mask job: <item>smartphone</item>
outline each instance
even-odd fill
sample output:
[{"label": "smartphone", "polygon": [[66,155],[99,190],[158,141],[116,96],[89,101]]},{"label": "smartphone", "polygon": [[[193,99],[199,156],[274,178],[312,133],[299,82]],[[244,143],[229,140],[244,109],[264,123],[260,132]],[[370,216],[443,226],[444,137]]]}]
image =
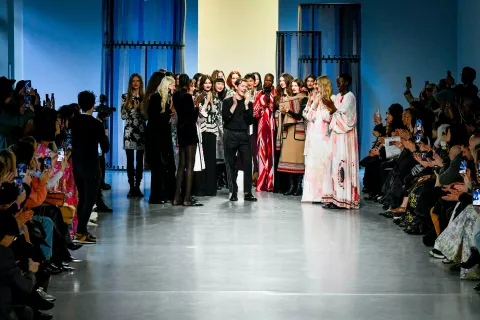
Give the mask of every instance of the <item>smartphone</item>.
[{"label": "smartphone", "polygon": [[63,148],[59,148],[58,150],[58,154],[57,161],[61,162],[62,161],[63,161],[65,156],[65,152]]},{"label": "smartphone", "polygon": [[421,133],[417,133],[415,136],[415,143],[418,144],[421,142],[421,137],[422,137]]},{"label": "smartphone", "polygon": [[44,168],[44,170],[50,170],[52,167],[52,158],[50,157],[45,157],[44,160],[43,164]]},{"label": "smartphone", "polygon": [[25,86],[24,84],[25,92],[25,93],[29,94],[31,90],[31,80],[25,80]]},{"label": "smartphone", "polygon": [[421,155],[421,157],[423,161],[427,161],[427,152],[422,152]]},{"label": "smartphone", "polygon": [[406,82],[411,85],[412,81],[411,83],[411,77],[409,76],[407,77],[406,78]]},{"label": "smartphone", "polygon": [[17,168],[18,176],[23,178],[23,176],[24,178],[27,172],[27,168],[26,164],[21,163],[17,165]]},{"label": "smartphone", "polygon": [[417,132],[422,132],[422,120],[418,119],[416,121],[416,126]]},{"label": "smartphone", "polygon": [[460,166],[459,173],[461,174],[465,174],[466,172],[467,166],[467,162],[466,160],[462,160],[460,164]]},{"label": "smartphone", "polygon": [[23,192],[23,177],[19,176],[18,176],[14,178],[14,184],[16,187],[19,195],[20,194]]},{"label": "smartphone", "polygon": [[473,191],[473,201],[472,203],[474,207],[480,207],[480,190],[479,188],[475,188]]},{"label": "smartphone", "polygon": [[31,97],[32,96],[28,95],[24,97],[25,107],[27,109],[29,109],[31,104]]}]

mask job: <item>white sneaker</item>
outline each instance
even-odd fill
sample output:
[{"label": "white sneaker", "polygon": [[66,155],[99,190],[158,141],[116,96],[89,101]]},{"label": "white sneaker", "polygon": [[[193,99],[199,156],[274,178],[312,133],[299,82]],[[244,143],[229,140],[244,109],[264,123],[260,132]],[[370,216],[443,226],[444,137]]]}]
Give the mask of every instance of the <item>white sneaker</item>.
[{"label": "white sneaker", "polygon": [[98,227],[98,224],[97,224],[93,222],[89,221],[87,224],[87,226],[92,227]]},{"label": "white sneaker", "polygon": [[436,249],[432,249],[429,253],[430,256],[435,258],[436,259],[445,259],[445,256],[441,253],[442,252]]},{"label": "white sneaker", "polygon": [[97,223],[98,213],[96,212],[92,212],[90,217],[90,221],[94,223]]}]

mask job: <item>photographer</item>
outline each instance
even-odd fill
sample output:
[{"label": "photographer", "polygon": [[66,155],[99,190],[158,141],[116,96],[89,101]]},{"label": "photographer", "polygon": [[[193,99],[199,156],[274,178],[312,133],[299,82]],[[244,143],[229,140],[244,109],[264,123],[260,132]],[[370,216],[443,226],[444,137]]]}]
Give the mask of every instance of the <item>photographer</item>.
[{"label": "photographer", "polygon": [[72,136],[72,154],[74,178],[77,186],[79,198],[79,202],[77,210],[78,214],[78,227],[75,242],[82,244],[94,244],[98,241],[94,236],[87,231],[87,225],[100,188],[101,173],[99,156],[98,155],[98,145],[100,144],[103,153],[108,152],[110,147],[109,141],[105,133],[103,125],[91,115],[94,110],[95,100],[95,96],[92,92],[84,91],[78,94],[78,103],[82,111],[81,115],[75,116],[72,120],[71,128]]},{"label": "photographer", "polygon": [[[114,211],[104,203],[102,194],[102,190],[111,190],[111,185],[106,183],[105,182],[106,162],[105,153],[99,149],[99,156],[100,166],[102,174],[101,176],[100,187],[98,191],[97,199],[96,204],[96,208],[97,212],[106,212],[110,213]],[[112,107],[108,107],[106,104],[107,100],[106,96],[102,94],[100,97],[100,105],[96,107],[94,111],[97,112],[97,120],[101,122],[105,132],[105,134],[108,138],[108,125],[107,121],[110,116],[116,109]]]}]

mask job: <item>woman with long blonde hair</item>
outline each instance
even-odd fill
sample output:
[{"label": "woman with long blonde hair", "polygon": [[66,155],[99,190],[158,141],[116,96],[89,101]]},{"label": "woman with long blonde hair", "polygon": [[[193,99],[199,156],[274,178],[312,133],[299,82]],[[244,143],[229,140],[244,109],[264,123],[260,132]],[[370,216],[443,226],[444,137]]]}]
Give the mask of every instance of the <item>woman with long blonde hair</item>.
[{"label": "woman with long blonde hair", "polygon": [[172,146],[171,123],[171,119],[173,106],[171,101],[175,88],[175,78],[166,75],[161,82],[156,91],[150,98],[148,108],[148,122],[146,130],[146,157],[151,169],[151,191],[149,201],[150,204],[163,204],[173,200],[175,191],[175,170],[176,170],[173,150]]},{"label": "woman with long blonde hair", "polygon": [[333,91],[331,82],[328,76],[321,76],[316,79],[316,87],[318,87],[318,91],[314,92],[309,102],[309,106],[305,109],[304,114],[305,119],[309,122],[310,126],[307,132],[307,143],[305,147],[306,162],[302,202],[307,202],[320,203],[322,199],[323,179],[325,168],[325,164],[330,151],[329,142],[330,138],[329,134],[330,112],[327,107],[328,102],[332,102]]},{"label": "woman with long blonde hair", "polygon": [[[145,134],[146,124],[144,114],[144,85],[142,77],[139,74],[135,73],[130,76],[127,93],[122,95],[121,118],[125,120],[124,137],[124,148],[126,152],[127,162],[127,169],[128,181],[130,186],[130,190],[127,197],[143,197],[140,186],[143,176],[143,171],[145,143]],[[136,169],[134,163],[134,154],[136,150]]]}]

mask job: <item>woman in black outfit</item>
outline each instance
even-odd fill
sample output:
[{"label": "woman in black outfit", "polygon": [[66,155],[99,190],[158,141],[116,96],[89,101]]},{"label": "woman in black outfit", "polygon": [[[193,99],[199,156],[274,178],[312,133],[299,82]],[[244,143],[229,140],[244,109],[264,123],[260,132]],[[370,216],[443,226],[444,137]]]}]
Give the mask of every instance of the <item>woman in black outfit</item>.
[{"label": "woman in black outfit", "polygon": [[166,76],[162,81],[157,92],[150,96],[148,107],[148,121],[146,133],[146,157],[151,169],[151,191],[149,201],[150,204],[163,204],[174,199],[175,187],[175,164],[172,145],[171,127],[170,123],[172,112],[170,108],[171,104],[171,97],[175,89],[175,78]]},{"label": "woman in black outfit", "polygon": [[[172,205],[195,206],[202,206],[202,204],[192,201],[191,197],[193,180],[193,169],[195,160],[195,156],[198,140],[196,124],[199,110],[194,105],[192,95],[188,93],[190,80],[187,74],[182,74],[179,79],[179,85],[181,90],[173,94],[173,102],[177,115],[177,135],[179,150],[179,161],[177,173],[177,179],[175,197]],[[181,199],[181,191],[184,176],[185,174],[184,200]]]}]

